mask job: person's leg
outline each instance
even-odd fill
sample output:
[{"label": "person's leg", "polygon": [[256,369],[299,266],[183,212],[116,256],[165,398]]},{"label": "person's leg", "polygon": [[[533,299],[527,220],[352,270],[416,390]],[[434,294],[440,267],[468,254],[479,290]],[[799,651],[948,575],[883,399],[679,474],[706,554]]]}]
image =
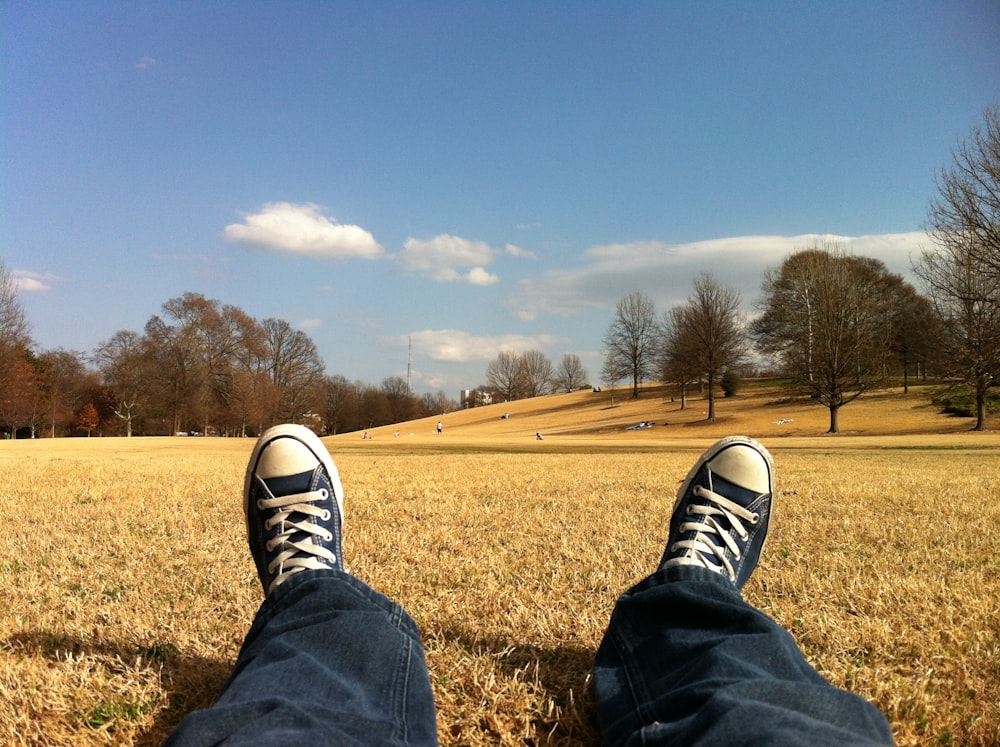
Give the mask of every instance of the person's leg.
[{"label": "person's leg", "polygon": [[250,548],[266,596],[243,645],[233,673],[213,707],[188,715],[166,742],[179,745],[240,744],[437,744],[434,704],[423,650],[415,623],[402,608],[346,572],[341,559],[342,490],[336,470],[321,441],[305,428],[281,425],[265,433],[257,443],[248,466],[244,494]]},{"label": "person's leg", "polygon": [[807,662],[789,633],[743,600],[740,590],[756,565],[767,531],[773,487],[773,463],[765,448],[750,439],[735,437],[718,442],[696,463],[679,490],[667,544],[659,569],[619,598],[594,664],[593,683],[600,728],[607,744],[720,744],[829,745],[892,744],[888,721],[873,705],[855,695],[833,687]]}]

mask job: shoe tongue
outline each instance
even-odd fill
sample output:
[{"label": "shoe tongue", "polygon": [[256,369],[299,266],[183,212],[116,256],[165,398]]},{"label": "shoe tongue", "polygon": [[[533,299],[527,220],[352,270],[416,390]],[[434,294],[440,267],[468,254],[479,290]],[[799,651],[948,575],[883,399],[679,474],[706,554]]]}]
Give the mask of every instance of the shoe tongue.
[{"label": "shoe tongue", "polygon": [[278,497],[308,492],[311,489],[313,474],[312,470],[294,475],[275,477],[265,479],[264,482],[271,494]]},{"label": "shoe tongue", "polygon": [[710,489],[745,508],[758,498],[760,494],[747,489],[734,483],[715,473],[709,473],[707,481]]}]

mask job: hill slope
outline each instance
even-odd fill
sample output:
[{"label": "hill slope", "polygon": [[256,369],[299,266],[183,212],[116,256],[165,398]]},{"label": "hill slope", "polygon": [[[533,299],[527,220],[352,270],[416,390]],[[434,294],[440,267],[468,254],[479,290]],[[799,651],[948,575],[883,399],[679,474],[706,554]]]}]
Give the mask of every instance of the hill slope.
[{"label": "hill slope", "polygon": [[[806,398],[789,398],[786,392],[772,383],[754,383],[732,398],[717,398],[715,422],[706,422],[707,402],[701,395],[690,396],[683,410],[667,386],[649,385],[643,388],[638,399],[632,399],[628,388],[558,394],[465,410],[368,431],[369,444],[404,441],[418,448],[448,448],[452,446],[528,450],[547,448],[555,441],[561,448],[623,448],[677,446],[681,441],[696,444],[738,432],[765,440],[784,439],[804,445],[806,441],[853,440],[878,444],[890,437],[911,437],[908,441],[947,436],[949,445],[1000,446],[1000,432],[970,433],[972,420],[943,415],[930,401],[931,387],[911,387],[908,395],[897,389],[868,393],[841,410],[839,434],[827,434],[830,411]],[[361,440],[360,432],[335,436],[337,442]],[[641,431],[628,429],[645,420],[654,425]],[[439,438],[436,433],[436,422],[441,421],[445,430]],[[545,441],[537,442],[536,433],[541,433]]]}]

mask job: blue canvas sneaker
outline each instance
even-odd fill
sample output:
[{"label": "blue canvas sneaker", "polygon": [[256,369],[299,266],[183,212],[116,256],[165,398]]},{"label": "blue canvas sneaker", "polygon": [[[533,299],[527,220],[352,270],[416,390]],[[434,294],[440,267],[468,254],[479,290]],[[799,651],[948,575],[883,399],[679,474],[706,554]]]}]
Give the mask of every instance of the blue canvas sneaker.
[{"label": "blue canvas sneaker", "polygon": [[335,465],[320,439],[311,430],[299,425],[280,425],[269,429],[259,438],[250,457],[244,483],[244,505],[250,549],[266,596],[293,574],[306,570],[327,568],[343,570],[342,557],[343,491]]},{"label": "blue canvas sneaker", "polygon": [[719,441],[707,450],[690,471],[679,489],[671,520],[667,544],[659,568],[691,565],[705,567],[727,577],[740,590],[756,566],[766,537],[771,510],[774,465],[771,456],[761,444],[749,437],[733,436]]}]

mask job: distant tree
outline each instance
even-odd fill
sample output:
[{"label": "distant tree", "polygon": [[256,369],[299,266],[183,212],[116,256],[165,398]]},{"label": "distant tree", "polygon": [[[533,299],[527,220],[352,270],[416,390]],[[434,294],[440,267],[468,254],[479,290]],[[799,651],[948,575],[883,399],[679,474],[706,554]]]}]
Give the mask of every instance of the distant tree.
[{"label": "distant tree", "polygon": [[944,329],[942,343],[945,372],[973,389],[976,401],[976,430],[985,430],[987,391],[1000,381],[1000,106],[995,105],[985,109],[983,126],[974,127],[971,134],[953,150],[952,166],[943,168],[937,182],[939,195],[931,202],[928,212],[928,229],[935,246],[924,252],[915,269]]},{"label": "distant tree", "polygon": [[488,364],[486,374],[487,386],[498,392],[505,401],[512,401],[519,399],[523,390],[522,373],[517,352],[503,350],[498,353],[497,358]]},{"label": "distant tree", "polygon": [[94,386],[95,373],[87,370],[84,361],[86,356],[79,352],[57,349],[41,353],[38,357],[38,364],[36,370],[45,407],[43,415],[50,428],[50,437],[56,437],[57,429],[66,426],[72,427],[73,412],[80,406],[82,393],[86,386]]},{"label": "distant tree", "polygon": [[417,398],[413,395],[405,378],[398,376],[391,376],[382,380],[381,389],[385,395],[392,423],[398,423],[412,419],[417,412]]},{"label": "distant tree", "polygon": [[884,353],[880,325],[885,319],[883,291],[887,272],[880,261],[850,256],[838,244],[831,243],[792,253],[777,269],[769,269],[764,275],[762,312],[752,326],[753,335],[762,350],[775,356],[789,375],[805,388],[813,398],[830,410],[830,433],[839,432],[839,410],[881,381]]},{"label": "distant tree", "polygon": [[577,354],[564,354],[555,372],[553,382],[558,389],[568,393],[576,390],[586,384],[588,374]]},{"label": "distant tree", "polygon": [[924,284],[944,331],[940,339],[942,362],[946,374],[971,387],[976,399],[976,431],[985,430],[987,421],[987,397],[989,390],[1000,381],[1000,276],[986,270],[979,254],[955,242],[938,244],[937,249],[925,251],[915,270]]},{"label": "distant tree", "polygon": [[420,397],[419,408],[420,417],[428,417],[441,415],[458,409],[458,404],[448,398],[442,390],[435,393],[425,393]]},{"label": "distant tree", "polygon": [[93,430],[99,427],[100,423],[100,417],[96,407],[92,403],[88,403],[81,408],[77,416],[76,424],[78,429],[86,431],[89,439]]},{"label": "distant tree", "polygon": [[677,337],[673,344],[686,346],[684,352],[680,353],[689,369],[706,378],[708,397],[708,409],[707,420],[715,421],[715,390],[725,370],[738,366],[744,361],[748,346],[744,319],[740,309],[742,300],[738,291],[719,284],[710,273],[702,273],[694,282],[693,293],[672,320],[672,325]]},{"label": "distant tree", "polygon": [[975,125],[968,137],[959,142],[952,152],[952,164],[942,168],[936,182],[938,195],[931,201],[928,212],[928,229],[935,243],[944,254],[964,257],[963,262],[1000,276],[1000,102],[984,109],[982,125]]},{"label": "distant tree", "polygon": [[698,382],[702,373],[697,357],[694,353],[696,341],[691,334],[691,328],[686,322],[686,305],[677,305],[664,312],[659,322],[657,337],[658,352],[657,357],[661,381],[677,384],[680,401],[680,410],[686,409],[688,385]]},{"label": "distant tree", "polygon": [[125,425],[127,438],[133,436],[133,425],[147,392],[150,377],[147,347],[141,335],[134,331],[120,330],[97,346],[92,359],[100,370],[104,383],[113,398],[113,412]]},{"label": "distant tree", "polygon": [[614,392],[618,382],[626,378],[629,374],[626,362],[610,350],[606,350],[602,370],[602,380],[609,388],[611,396],[611,405],[614,406]]},{"label": "distant tree", "polygon": [[273,383],[281,395],[279,410],[272,417],[273,421],[297,422],[307,412],[318,410],[324,366],[313,341],[301,330],[293,329],[286,321],[272,318],[261,322],[265,337],[267,367]]},{"label": "distant tree", "polygon": [[522,396],[530,398],[550,393],[554,374],[551,362],[540,350],[530,350],[517,357],[517,362]]},{"label": "distant tree", "polygon": [[632,381],[632,398],[639,398],[639,384],[647,379],[653,369],[656,352],[656,321],[653,301],[643,293],[636,291],[619,300],[616,305],[615,315],[603,339],[606,356],[612,358],[611,366],[615,371],[626,372]]}]

